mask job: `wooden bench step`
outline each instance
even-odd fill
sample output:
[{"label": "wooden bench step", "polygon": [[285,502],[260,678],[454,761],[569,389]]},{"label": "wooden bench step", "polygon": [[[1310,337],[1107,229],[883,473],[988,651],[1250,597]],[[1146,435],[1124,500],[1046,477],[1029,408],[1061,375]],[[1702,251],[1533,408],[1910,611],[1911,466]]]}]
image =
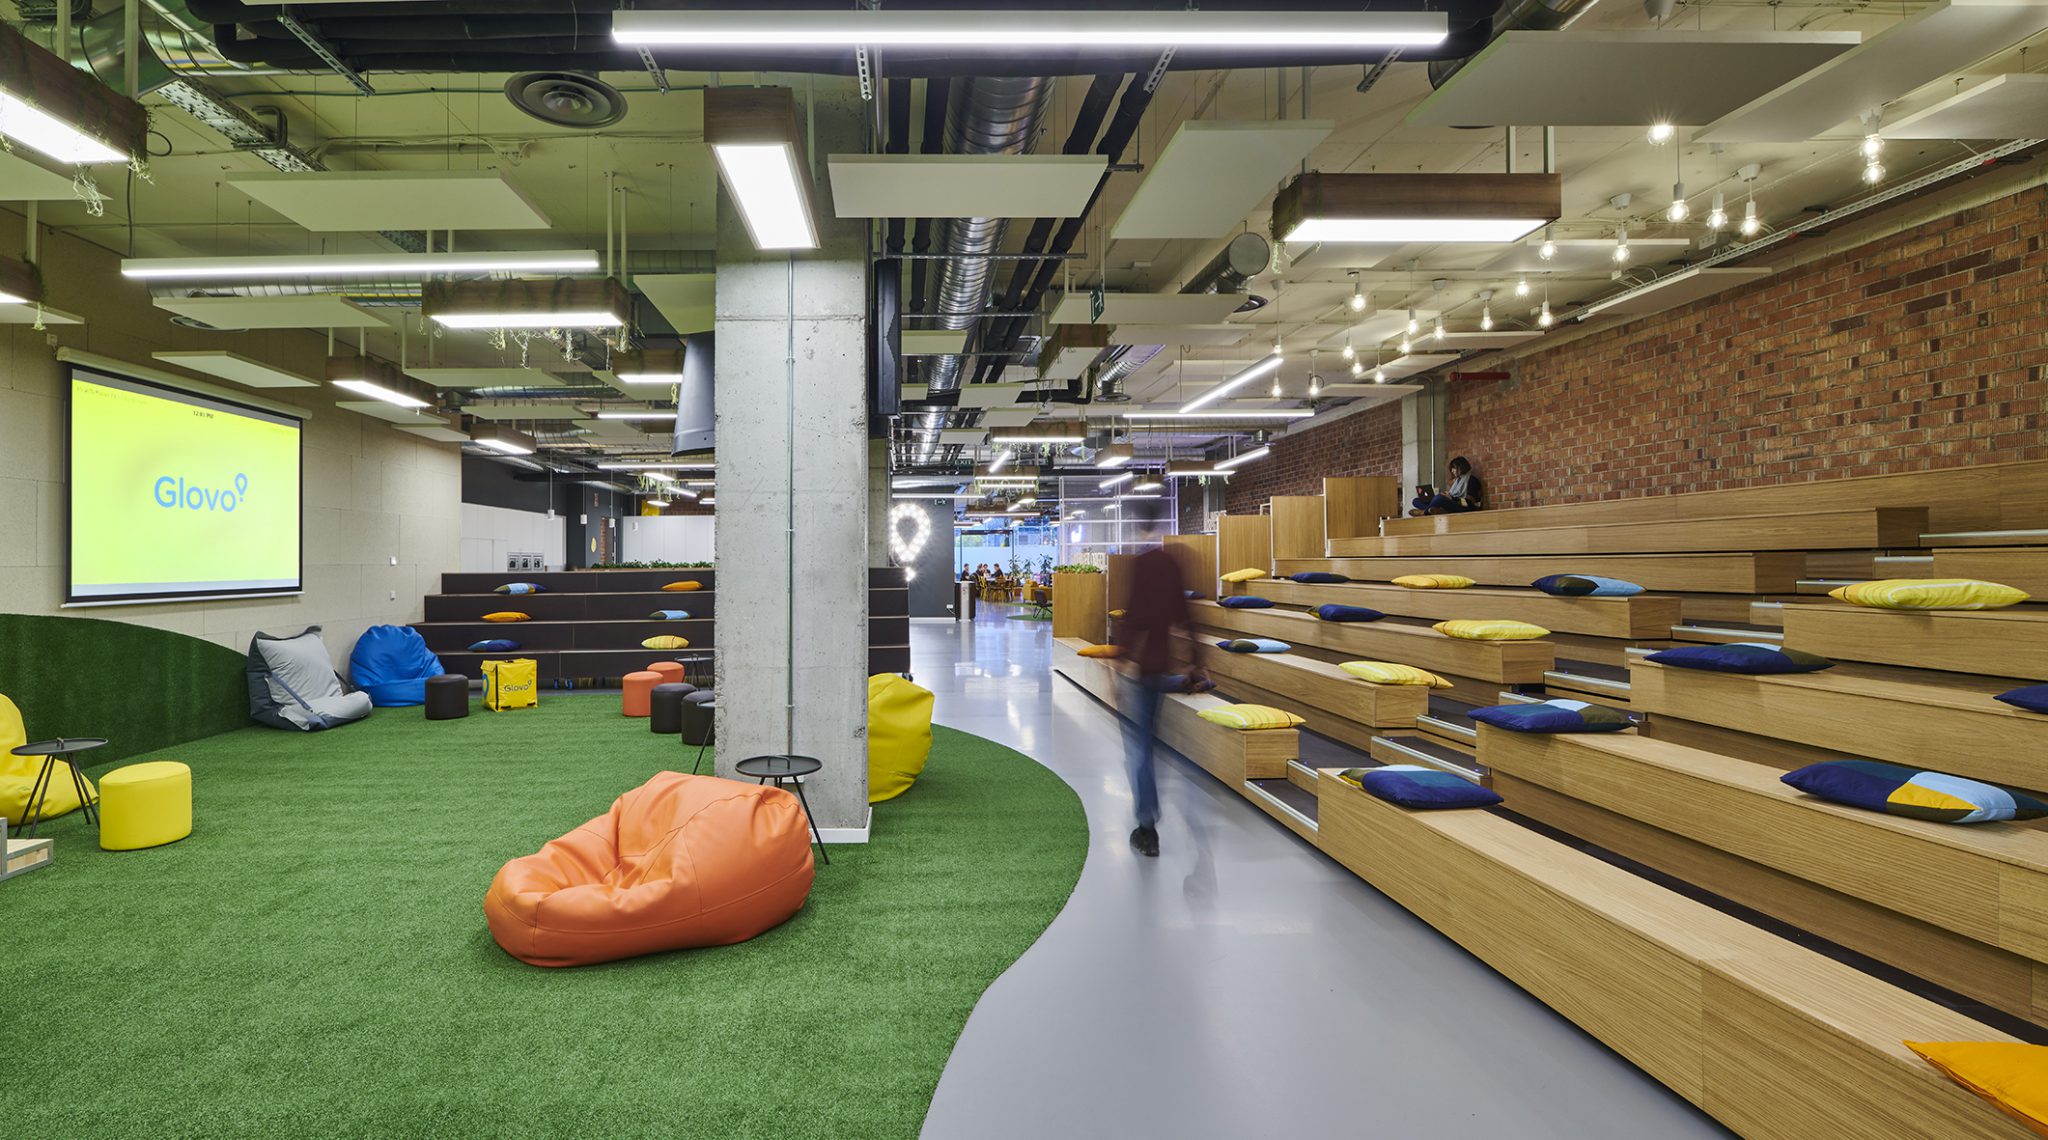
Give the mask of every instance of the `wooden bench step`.
[{"label": "wooden bench step", "polygon": [[1334,664],[1296,654],[1234,653],[1217,649],[1204,638],[1189,638],[1212,678],[1227,690],[1226,679],[1255,687],[1263,696],[1244,696],[1234,690],[1231,695],[1268,704],[1305,716],[1317,711],[1366,727],[1411,727],[1427,709],[1429,689],[1421,686],[1370,684],[1345,672]]},{"label": "wooden bench step", "polygon": [[1319,809],[1315,792],[1298,787],[1288,779],[1247,780],[1242,787],[1248,800],[1302,838],[1312,843],[1316,842],[1318,830],[1317,818]]},{"label": "wooden bench step", "polygon": [[1925,508],[1880,508],[1657,522],[1647,522],[1334,540],[1328,544],[1330,557],[1525,555],[1562,555],[1786,550],[1791,551],[1916,547],[1925,528]]},{"label": "wooden bench step", "polygon": [[[1241,790],[1248,779],[1285,779],[1288,761],[1299,758],[1298,733],[1292,729],[1242,731],[1201,719],[1198,713],[1207,708],[1226,707],[1230,703],[1212,695],[1166,694],[1162,700],[1158,731],[1160,740],[1230,786]],[[1087,643],[1074,639],[1055,639],[1055,669],[1112,708],[1118,707],[1118,669],[1108,660],[1080,657],[1076,651]]]},{"label": "wooden bench step", "polygon": [[1790,551],[1677,554],[1553,555],[1446,557],[1340,557],[1275,561],[1275,568],[1282,576],[1305,571],[1335,572],[1360,581],[1386,582],[1403,575],[1439,573],[1467,576],[1482,586],[1526,587],[1538,578],[1559,573],[1593,574],[1635,582],[1654,592],[1675,593],[1760,595],[1792,593],[1804,573],[1805,553]]},{"label": "wooden bench step", "polygon": [[[2048,862],[2048,830],[2019,823],[1955,827],[1853,809],[1809,797],[1782,783],[1776,768],[1641,736],[1537,735],[1481,727],[1478,758],[1497,778],[1510,777],[1778,873],[1774,876],[1743,875],[1720,859],[1693,863],[1669,857],[1650,864],[1723,894],[1719,881],[1726,878],[1770,904],[1759,909],[2017,1015],[2048,1024]],[[1841,906],[1780,881],[1786,876],[1847,897]],[[1601,844],[1624,829],[1608,825],[1583,838]],[[1913,922],[1876,922],[1873,910],[1910,918]],[[1637,836],[1633,847],[1656,847]],[[1568,831],[1569,823],[1544,819]]]},{"label": "wooden bench step", "polygon": [[1778,642],[1784,639],[1783,629],[1766,626],[1747,627],[1730,625],[1721,626],[1699,623],[1674,625],[1669,632],[1670,640],[1698,644],[1726,644],[1748,642]]},{"label": "wooden bench step", "polygon": [[1370,757],[1384,765],[1420,765],[1439,768],[1476,781],[1482,776],[1474,756],[1474,745],[1458,745],[1436,738],[1418,735],[1383,735],[1371,739]]},{"label": "wooden bench step", "polygon": [[2015,529],[1933,533],[1923,534],[1921,545],[1932,548],[1977,548],[2030,547],[2048,544],[2048,529]]},{"label": "wooden bench step", "polygon": [[1363,606],[1392,615],[1437,621],[1467,619],[1526,621],[1556,632],[1625,639],[1664,636],[1665,630],[1680,619],[1680,601],[1677,597],[1647,594],[1620,598],[1558,597],[1530,589],[1473,588],[1453,590],[1413,590],[1389,584],[1302,584],[1282,579],[1226,584],[1226,593],[1262,596],[1281,604],[1311,607],[1332,603]]},{"label": "wooden bench step", "polygon": [[1903,1045],[1904,1040],[2010,1040],[1987,1026],[1781,939],[1493,813],[1480,811],[1408,812],[1327,777],[1320,786],[1319,843],[1327,854],[1654,1077],[1751,1140],[1813,1140],[1818,1137],[2027,1138],[2028,1130],[1936,1072]]},{"label": "wooden bench step", "polygon": [[1827,603],[1788,607],[1785,616],[1785,645],[1834,659],[1965,673],[2048,677],[2048,608],[2030,606],[1986,611],[1906,611]]},{"label": "wooden bench step", "polygon": [[1450,638],[1424,626],[1401,625],[1385,621],[1364,623],[1325,623],[1309,614],[1285,610],[1230,609],[1209,601],[1191,602],[1196,624],[1234,636],[1275,638],[1299,646],[1313,646],[1350,659],[1387,661],[1477,680],[1509,684],[1538,683],[1555,658],[1548,641],[1487,642]]},{"label": "wooden bench step", "polygon": [[2048,602],[2048,547],[2008,548],[1960,548],[1940,547],[1933,550],[1928,576],[1970,578],[2001,583],[2026,591],[2038,601]]}]

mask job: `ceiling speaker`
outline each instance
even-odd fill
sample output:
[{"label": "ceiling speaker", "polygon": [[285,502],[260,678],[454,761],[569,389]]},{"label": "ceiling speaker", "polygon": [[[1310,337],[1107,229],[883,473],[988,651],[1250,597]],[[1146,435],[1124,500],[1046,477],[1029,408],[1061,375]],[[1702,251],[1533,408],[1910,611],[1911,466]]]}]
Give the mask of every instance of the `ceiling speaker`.
[{"label": "ceiling speaker", "polygon": [[516,74],[507,80],[504,90],[509,101],[521,111],[539,120],[558,126],[581,128],[601,128],[619,122],[626,115],[627,105],[622,92],[593,76],[568,71],[535,71]]}]

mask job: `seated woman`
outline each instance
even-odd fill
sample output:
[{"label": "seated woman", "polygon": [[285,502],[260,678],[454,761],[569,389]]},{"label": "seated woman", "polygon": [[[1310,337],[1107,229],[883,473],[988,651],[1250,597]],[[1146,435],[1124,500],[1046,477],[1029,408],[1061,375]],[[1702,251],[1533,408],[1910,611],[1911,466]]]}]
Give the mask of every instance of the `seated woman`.
[{"label": "seated woman", "polygon": [[1411,503],[1411,516],[1457,513],[1481,509],[1484,505],[1481,481],[1472,471],[1471,465],[1465,457],[1460,456],[1452,459],[1448,465],[1451,481],[1442,493],[1437,493],[1427,485],[1419,488],[1419,493]]}]

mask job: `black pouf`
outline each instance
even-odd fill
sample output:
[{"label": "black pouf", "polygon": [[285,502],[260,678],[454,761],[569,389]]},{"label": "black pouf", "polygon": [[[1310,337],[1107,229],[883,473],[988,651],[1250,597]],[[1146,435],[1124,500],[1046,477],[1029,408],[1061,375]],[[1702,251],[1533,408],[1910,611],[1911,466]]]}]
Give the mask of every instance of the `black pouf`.
[{"label": "black pouf", "polygon": [[649,725],[652,732],[658,734],[675,734],[682,732],[682,711],[686,697],[693,691],[693,687],[683,683],[664,683],[655,685],[651,692]]},{"label": "black pouf", "polygon": [[426,680],[424,705],[426,720],[443,720],[467,717],[470,712],[469,679],[463,674],[444,673]]},{"label": "black pouf", "polygon": [[715,716],[714,708],[706,704],[686,702],[680,708],[680,730],[684,746],[699,747],[708,745],[712,738]]},{"label": "black pouf", "polygon": [[683,698],[688,704],[697,705],[714,703],[716,699],[715,690],[699,688],[689,693]]}]

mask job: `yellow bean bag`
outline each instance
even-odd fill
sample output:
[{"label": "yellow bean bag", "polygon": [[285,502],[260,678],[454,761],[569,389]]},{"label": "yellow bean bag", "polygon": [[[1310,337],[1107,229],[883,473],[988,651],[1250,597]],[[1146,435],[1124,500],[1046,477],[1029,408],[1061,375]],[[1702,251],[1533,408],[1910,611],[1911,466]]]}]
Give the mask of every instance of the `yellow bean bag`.
[{"label": "yellow bean bag", "polygon": [[[28,742],[23,719],[16,705],[7,697],[0,695],[0,818],[7,819],[10,829],[22,826],[30,808],[28,800],[44,758],[11,755],[12,749]],[[73,784],[70,766],[60,761],[53,766],[48,789],[42,807],[42,818],[53,818],[78,809],[81,805]]]},{"label": "yellow bean bag", "polygon": [[925,767],[932,744],[933,693],[896,674],[876,674],[869,678],[868,775],[870,804],[891,799],[908,790]]}]

